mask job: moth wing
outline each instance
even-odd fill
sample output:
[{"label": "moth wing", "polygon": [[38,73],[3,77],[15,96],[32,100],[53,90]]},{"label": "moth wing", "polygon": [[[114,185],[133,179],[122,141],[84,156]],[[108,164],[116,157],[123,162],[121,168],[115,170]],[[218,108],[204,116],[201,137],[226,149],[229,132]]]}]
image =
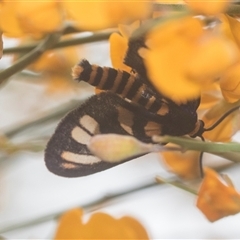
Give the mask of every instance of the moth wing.
[{"label": "moth wing", "polygon": [[151,141],[151,137],[145,135],[144,126],[148,125],[148,119],[131,104],[125,101],[120,97],[109,92],[104,92],[92,97],[79,107],[66,115],[59,124],[47,145],[45,152],[45,162],[48,169],[55,174],[66,177],[77,177],[89,175],[115,166],[121,163],[111,163],[105,162],[95,156],[93,156],[87,147],[87,145],[92,136],[99,134],[112,133],[135,136],[139,139],[147,142]]}]

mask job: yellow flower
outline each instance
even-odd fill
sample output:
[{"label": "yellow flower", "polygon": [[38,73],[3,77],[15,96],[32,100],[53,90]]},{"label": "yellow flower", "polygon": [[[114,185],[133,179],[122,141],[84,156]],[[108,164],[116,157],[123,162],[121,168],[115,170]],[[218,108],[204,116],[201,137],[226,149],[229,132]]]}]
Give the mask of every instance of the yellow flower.
[{"label": "yellow flower", "polygon": [[237,192],[228,178],[224,182],[224,179],[220,178],[218,174],[214,171],[210,169],[205,169],[205,176],[199,190],[197,202],[197,207],[202,211],[209,221],[213,222],[217,220],[227,216],[236,214],[240,212],[240,194]]},{"label": "yellow flower", "polygon": [[223,97],[225,98],[225,100],[231,103],[233,103],[239,100],[240,100],[240,61],[231,67],[221,76],[220,81],[220,85]]},{"label": "yellow flower", "polygon": [[222,96],[219,84],[219,82],[213,82],[213,83],[206,85],[206,87],[202,89],[201,94],[201,100],[200,105],[198,109],[198,116],[200,116],[200,118],[203,114],[201,112],[209,109],[219,102],[220,99],[222,99]]},{"label": "yellow flower", "polygon": [[240,26],[240,22],[236,19],[226,14],[221,14],[220,18],[219,19],[221,22],[220,26],[219,24],[219,29],[222,34],[236,43],[240,49],[240,35],[239,30]]},{"label": "yellow flower", "polygon": [[164,152],[160,154],[163,158],[163,159],[170,171],[174,173],[180,177],[184,179],[194,179],[200,177],[199,158],[199,154],[201,153],[194,151],[188,151],[184,153],[178,152]]},{"label": "yellow flower", "polygon": [[2,57],[3,47],[2,33],[1,31],[0,33],[0,59]]},{"label": "yellow flower", "polygon": [[96,30],[111,27],[115,27],[120,23],[126,23],[131,22],[137,19],[143,19],[149,16],[150,12],[152,9],[152,1],[135,1],[131,2],[127,1],[102,1],[98,0],[94,1],[86,1],[82,0],[76,1],[59,1],[55,0],[43,1],[24,1],[18,0],[14,1],[6,0],[2,0],[0,7],[0,28],[7,36],[14,37],[19,37],[30,33],[33,37],[39,38],[50,32],[57,31],[63,26],[63,21],[71,19],[74,25],[84,30]]},{"label": "yellow flower", "polygon": [[41,2],[31,1],[11,1],[5,0],[2,4],[0,11],[0,29],[8,36],[13,37],[17,37],[22,36],[25,34],[31,34],[36,37],[41,37],[45,34],[54,31],[58,30],[61,24],[63,17],[61,14],[58,3],[54,0],[45,1]]},{"label": "yellow flower", "polygon": [[169,21],[155,28],[148,34],[146,42],[148,49],[140,49],[139,53],[143,57],[148,73],[149,78],[157,89],[166,96],[177,102],[186,102],[186,100],[193,99],[199,96],[202,87],[212,81],[238,60],[237,47],[232,41],[216,36],[212,33],[203,29],[203,23],[198,19],[190,17],[187,17]]},{"label": "yellow flower", "polygon": [[[213,130],[204,132],[203,137],[211,141],[220,142],[229,142],[234,134],[238,131],[239,127],[239,113],[236,111],[229,115],[216,127]],[[211,126],[224,114],[239,103],[236,103],[235,105],[227,103],[224,99],[220,101],[212,107],[206,112],[202,118],[205,124],[205,128],[207,128]]]},{"label": "yellow flower", "polygon": [[42,73],[42,80],[41,82],[45,84],[48,93],[56,93],[65,92],[72,89],[76,88],[78,83],[72,80],[71,75],[71,69],[78,60],[78,54],[75,47],[66,47],[61,49],[55,50],[50,50],[46,52],[36,61],[27,68],[33,71]]},{"label": "yellow flower", "polygon": [[224,35],[229,39],[236,43],[238,45],[238,49],[239,59],[237,63],[232,66],[225,72],[223,74],[220,79],[220,85],[222,92],[223,96],[225,100],[232,103],[238,101],[240,98],[240,77],[240,35],[239,31],[240,27],[240,23],[238,20],[231,17],[227,15],[222,15],[220,19],[221,20],[220,29],[223,35]]},{"label": "yellow flower", "polygon": [[65,213],[60,219],[57,231],[55,235],[55,240],[60,239],[96,239],[149,239],[146,231],[138,221],[133,218],[125,216],[119,219],[116,219],[107,214],[103,213],[97,213],[93,214],[87,223],[82,223],[83,212],[79,209],[74,209]]},{"label": "yellow flower", "polygon": [[189,7],[193,12],[197,14],[210,15],[215,15],[225,11],[231,1],[230,0],[212,1],[207,1],[185,0],[185,1]]},{"label": "yellow flower", "polygon": [[138,19],[142,19],[146,18],[149,14],[151,9],[151,1],[103,1],[99,0],[93,1],[87,1],[81,0],[76,2],[70,1],[63,1],[62,4],[67,11],[70,17],[76,22],[78,27],[85,30],[91,30],[102,29],[110,27],[116,27],[120,23],[128,23]]},{"label": "yellow flower", "polygon": [[118,27],[120,34],[116,33],[111,34],[110,39],[109,37],[110,49],[110,57],[114,68],[123,70],[128,72],[132,71],[130,67],[124,64],[124,60],[128,47],[128,42],[129,38],[134,30],[136,30],[140,25],[140,21],[136,21],[129,25],[119,25]]}]

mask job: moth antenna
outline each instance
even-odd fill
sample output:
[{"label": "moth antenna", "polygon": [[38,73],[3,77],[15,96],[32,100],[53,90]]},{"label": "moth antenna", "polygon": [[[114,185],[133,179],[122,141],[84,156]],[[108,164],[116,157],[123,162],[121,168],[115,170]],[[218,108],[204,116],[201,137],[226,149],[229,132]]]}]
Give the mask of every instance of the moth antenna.
[{"label": "moth antenna", "polygon": [[[201,151],[199,157],[199,161],[200,175],[202,179],[204,177],[203,164],[203,155],[204,153],[205,152]],[[203,135],[199,136],[204,143],[205,141],[205,140],[203,136],[201,136]]]},{"label": "moth antenna", "polygon": [[208,128],[203,128],[204,132],[207,131],[213,130],[216,126],[217,126],[229,115],[233,112],[239,109],[240,107],[240,105],[239,105],[235,107],[234,107],[228,111],[216,121],[213,125]]},{"label": "moth antenna", "polygon": [[[201,135],[206,131],[210,131],[214,129],[217,126],[229,115],[240,108],[239,104],[238,106],[234,107],[221,116],[213,125],[208,128],[204,128],[204,122],[201,120],[199,120],[196,127],[194,131],[191,135],[189,134],[192,137],[197,137],[197,136],[201,138],[201,140],[205,142],[205,140],[203,136]],[[204,177],[203,164],[203,156],[204,152],[200,152],[199,161],[200,172],[200,176],[203,178]]]}]

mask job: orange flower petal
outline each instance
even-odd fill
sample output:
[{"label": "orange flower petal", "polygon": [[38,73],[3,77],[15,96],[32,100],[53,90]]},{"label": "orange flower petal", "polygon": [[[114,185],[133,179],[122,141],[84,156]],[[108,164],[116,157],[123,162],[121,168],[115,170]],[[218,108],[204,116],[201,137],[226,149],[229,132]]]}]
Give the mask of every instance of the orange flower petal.
[{"label": "orange flower petal", "polygon": [[188,0],[184,0],[192,11],[198,14],[211,15],[215,15],[225,11],[227,7],[230,3],[231,1],[229,0],[228,2],[227,0],[223,1],[204,1]]},{"label": "orange flower petal", "polygon": [[148,15],[151,8],[151,1],[140,2],[118,1],[108,1],[106,2],[98,0],[100,1],[89,2],[91,1],[77,1],[79,2],[63,1],[62,3],[64,7],[68,12],[71,18],[76,21],[78,26],[83,29],[92,30],[102,29],[104,28],[117,26],[120,23],[126,23],[138,19],[144,18]]},{"label": "orange flower petal", "polygon": [[196,49],[195,48],[189,61],[187,65],[187,70],[190,78],[197,79],[203,83],[205,83],[207,79],[214,80],[218,77],[229,67],[238,61],[239,58],[237,46],[233,42],[223,38],[219,37],[212,36],[207,39],[205,35],[205,37]]},{"label": "orange flower petal", "polygon": [[170,21],[159,26],[149,33],[148,38],[146,42],[148,49],[140,49],[139,53],[144,59],[149,78],[157,89],[163,94],[178,102],[185,102],[186,100],[195,98],[200,95],[200,85],[188,77],[186,73],[186,64],[192,53],[194,48],[197,47],[196,43],[198,39],[203,33],[202,24],[200,20],[189,17],[179,19]]},{"label": "orange flower petal", "polygon": [[236,214],[240,212],[240,194],[236,191],[232,185],[227,182],[222,181],[225,179],[220,179],[219,175],[214,171],[210,169],[205,169],[205,176],[199,190],[197,202],[197,207],[202,211],[209,221],[213,222],[217,220],[227,216]]},{"label": "orange flower petal", "polygon": [[[225,14],[222,14],[220,18],[221,22],[220,27],[221,32],[228,38],[234,41],[238,46],[240,49],[240,31],[239,33],[240,26],[240,22],[236,19]],[[239,54],[239,51],[238,52]]]},{"label": "orange flower petal", "polygon": [[206,85],[206,86],[201,92],[201,100],[200,105],[198,109],[199,110],[207,110],[214,106],[222,97],[221,91],[218,82],[213,82],[213,83]]},{"label": "orange flower petal", "polygon": [[225,72],[221,77],[220,81],[220,85],[222,92],[223,96],[227,102],[233,103],[239,100],[240,100],[240,62],[238,62],[238,63],[234,65]]},{"label": "orange flower petal", "polygon": [[59,225],[54,239],[149,239],[147,234],[145,230],[139,222],[134,219],[130,217],[123,217],[119,219],[116,219],[107,214],[103,213],[96,213],[91,216],[90,220],[86,223],[82,223],[81,219],[83,215],[82,210],[78,209],[73,209],[73,210],[66,212],[60,219]]},{"label": "orange flower petal", "polygon": [[2,32],[0,32],[0,59],[2,56],[3,51],[2,53],[3,50],[3,43],[2,36]]},{"label": "orange flower petal", "polygon": [[36,61],[32,64],[30,65],[30,69],[34,71],[40,72],[44,71],[44,72],[60,74],[66,74],[67,72],[67,75],[71,76],[71,69],[78,60],[79,58],[77,50],[76,52],[76,47],[67,47],[56,50],[50,50],[46,52]]},{"label": "orange flower petal", "polygon": [[0,28],[1,30],[6,36],[11,37],[19,37],[24,35],[24,33],[20,26],[18,19],[16,18],[18,10],[17,9],[18,5],[17,2],[12,2],[8,1],[10,2],[3,2],[0,9]]},{"label": "orange flower petal", "polygon": [[127,25],[119,24],[118,27],[120,33],[124,38],[129,39],[129,38],[136,29],[140,27],[140,21],[138,20],[139,21],[135,21],[131,24]]},{"label": "orange flower petal", "polygon": [[170,171],[174,173],[180,177],[184,179],[194,179],[200,177],[199,160],[199,152],[193,151],[187,151],[186,153],[176,152],[165,152],[161,153],[161,156],[163,156],[163,159]]},{"label": "orange flower petal", "polygon": [[[47,33],[58,30],[61,26],[62,18],[61,12],[59,8],[58,3],[54,0],[49,0],[47,1],[30,1],[26,2],[22,1],[19,1],[18,6],[18,8],[17,17],[22,28],[24,32],[29,33]],[[46,24],[43,23],[48,23]]]},{"label": "orange flower petal", "polygon": [[[207,131],[203,133],[203,137],[211,141],[220,142],[229,142],[234,134],[237,132],[239,124],[238,125],[239,120],[239,116],[238,112],[235,111],[235,112],[226,117],[219,125],[212,130],[211,131]],[[202,118],[205,124],[205,128],[207,128],[211,126],[225,113],[233,107],[236,105],[229,104],[223,100],[219,102],[215,105],[215,106],[208,110]]]},{"label": "orange flower petal", "polygon": [[124,71],[130,72],[131,70],[132,69],[123,63],[126,52],[128,47],[128,43],[127,39],[121,36],[117,33],[112,33],[109,40],[110,44],[110,55],[113,67],[117,69],[126,70]]},{"label": "orange flower petal", "polygon": [[13,2],[5,0],[2,4],[0,11],[1,18],[0,19],[0,27],[3,32],[8,36],[13,37],[19,37],[25,34],[31,34],[36,37],[42,37],[43,34],[51,32],[57,30],[61,25],[62,17],[60,9],[58,7],[58,3],[54,0],[45,1],[41,2],[31,1],[26,2],[24,1],[15,1]]}]

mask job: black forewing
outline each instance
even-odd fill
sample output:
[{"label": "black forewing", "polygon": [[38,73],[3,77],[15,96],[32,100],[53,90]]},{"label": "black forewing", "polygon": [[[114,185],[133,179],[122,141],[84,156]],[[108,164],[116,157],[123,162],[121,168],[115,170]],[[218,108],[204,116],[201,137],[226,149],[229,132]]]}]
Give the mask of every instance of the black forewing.
[{"label": "black forewing", "polygon": [[[63,152],[73,153],[83,157],[87,156],[92,156],[86,145],[88,143],[81,143],[75,140],[72,135],[72,132],[74,128],[78,127],[84,130],[91,135],[94,135],[88,131],[88,122],[79,121],[87,116],[96,121],[98,125],[99,131],[97,134],[112,133],[127,135],[133,135],[137,138],[145,142],[150,142],[151,138],[145,134],[144,127],[150,120],[155,121],[153,117],[149,116],[147,112],[142,109],[127,102],[115,94],[108,92],[103,92],[103,93],[93,96],[78,108],[69,113],[59,124],[55,132],[48,143],[45,152],[45,160],[47,168],[52,172],[58,175],[68,177],[77,177],[84,176],[105,170],[119,164],[120,163],[115,164],[102,161],[92,163],[90,159],[89,162],[81,163],[67,160],[62,157]],[[125,115],[131,119],[132,123],[131,129],[132,134],[127,132],[121,125],[119,121],[119,111],[122,111],[126,111]]]}]

